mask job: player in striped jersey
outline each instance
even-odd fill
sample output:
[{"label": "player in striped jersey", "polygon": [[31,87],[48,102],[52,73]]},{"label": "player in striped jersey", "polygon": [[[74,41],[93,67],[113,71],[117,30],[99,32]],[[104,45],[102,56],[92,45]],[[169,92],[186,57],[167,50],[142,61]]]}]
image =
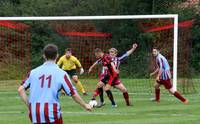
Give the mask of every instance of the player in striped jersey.
[{"label": "player in striped jersey", "polygon": [[[109,49],[109,54],[111,57],[112,61],[114,64],[116,69],[119,70],[120,63],[124,60],[131,54],[132,54],[135,49],[137,48],[137,44],[133,44],[133,47],[128,51],[126,53],[119,57],[117,57],[118,52],[116,48],[113,48]],[[118,77],[118,79],[114,81],[116,82],[117,86],[113,86],[121,90],[123,93],[126,103],[129,106],[130,105],[128,93],[126,88],[121,83],[120,79]],[[107,67],[105,66],[103,66],[102,69],[102,71],[100,75],[100,80],[104,83],[108,82],[108,71],[109,71]],[[103,88],[99,88],[100,103],[99,106],[103,106],[105,103],[104,104],[103,92]],[[101,59],[97,60],[91,67],[90,66],[89,73],[95,65],[102,63]],[[121,85],[118,85],[119,84]]]},{"label": "player in striped jersey", "polygon": [[[66,92],[66,94],[72,97],[74,101],[75,101],[81,105],[81,106],[87,110],[91,110],[91,106],[85,103],[78,94],[75,88],[72,84],[70,79],[67,73],[58,67],[59,66],[55,63],[57,56],[58,58],[58,47],[52,44],[48,44],[50,45],[45,46],[43,51],[45,60],[46,60],[44,64],[32,70],[31,71],[28,76],[22,83],[20,87],[18,89],[19,94],[29,109],[29,116],[32,123],[37,124],[63,124],[60,105],[58,96],[58,92],[62,89]],[[24,91],[30,88],[30,94],[28,99],[26,92]]]},{"label": "player in striped jersey", "polygon": [[170,78],[171,80],[170,68],[169,64],[166,58],[159,52],[157,48],[153,48],[152,53],[155,58],[156,56],[156,63],[157,68],[154,72],[149,75],[152,76],[156,74],[157,74],[156,78],[155,89],[155,100],[158,102],[160,102],[160,86],[163,85],[164,85],[165,88],[172,94],[177,98],[183,102],[183,103],[187,104],[188,102],[188,100],[184,98],[181,94],[173,89],[172,84]]}]

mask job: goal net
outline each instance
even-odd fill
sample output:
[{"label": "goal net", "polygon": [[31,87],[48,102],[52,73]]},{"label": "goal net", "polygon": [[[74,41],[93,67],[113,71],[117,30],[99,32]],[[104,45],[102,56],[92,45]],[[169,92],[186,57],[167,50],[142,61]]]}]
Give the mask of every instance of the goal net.
[{"label": "goal net", "polygon": [[[178,50],[184,50],[178,48],[178,15],[138,15],[134,16],[130,15],[131,16],[90,16],[58,17],[0,17],[0,64],[1,68],[0,75],[0,80],[22,79],[29,70],[43,63],[43,60],[41,55],[43,46],[50,43],[58,44],[60,57],[65,53],[65,48],[72,48],[72,54],[78,58],[85,70],[85,74],[80,77],[87,91],[93,91],[98,81],[98,76],[103,66],[99,65],[89,74],[87,74],[88,69],[96,60],[94,53],[94,48],[101,48],[106,53],[108,53],[108,49],[112,47],[116,48],[119,52],[118,56],[120,56],[131,48],[133,43],[137,43],[138,47],[133,54],[123,61],[120,66],[120,77],[122,81],[131,93],[152,93],[154,79],[149,79],[149,73],[155,69],[155,61],[151,54],[152,49],[155,45],[160,48],[161,52],[168,60],[171,66],[171,70],[173,77],[172,81],[175,90],[177,87],[183,91],[194,91],[192,84],[193,83],[181,81],[188,77],[180,74],[180,80],[177,82],[177,73],[179,77],[179,68],[184,71],[189,73],[188,69],[183,67],[188,67],[189,55],[184,54],[186,59],[180,66],[176,64],[182,56],[178,54]],[[188,36],[183,43],[185,51],[187,54],[190,46],[187,42],[190,33],[188,29],[192,26],[191,22],[182,22],[180,27],[182,32],[179,36],[183,37]],[[180,43],[182,45],[182,39]]]}]

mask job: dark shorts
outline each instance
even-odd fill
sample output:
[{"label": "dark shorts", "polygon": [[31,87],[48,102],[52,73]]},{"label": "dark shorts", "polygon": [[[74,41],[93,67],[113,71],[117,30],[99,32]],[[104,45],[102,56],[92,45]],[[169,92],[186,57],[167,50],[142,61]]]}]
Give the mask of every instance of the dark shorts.
[{"label": "dark shorts", "polygon": [[65,70],[71,78],[73,76],[76,75],[77,75],[76,70],[77,69],[73,69],[71,70]]},{"label": "dark shorts", "polygon": [[171,89],[172,87],[172,85],[170,79],[166,80],[161,80],[156,82],[160,84],[161,85],[165,85],[163,86],[167,89]]},{"label": "dark shorts", "polygon": [[119,76],[114,76],[114,77],[110,75],[106,75],[101,79],[101,83],[102,81],[104,84],[108,84],[112,86],[117,85],[119,85],[121,82],[119,78]]}]

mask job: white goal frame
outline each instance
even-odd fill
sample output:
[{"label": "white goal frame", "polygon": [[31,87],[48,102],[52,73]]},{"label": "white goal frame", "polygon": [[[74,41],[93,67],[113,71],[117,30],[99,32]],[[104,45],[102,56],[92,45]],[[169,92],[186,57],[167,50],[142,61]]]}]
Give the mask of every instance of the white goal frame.
[{"label": "white goal frame", "polygon": [[132,19],[150,19],[167,18],[172,18],[174,21],[174,26],[173,30],[174,34],[173,39],[174,37],[173,46],[173,88],[176,92],[177,88],[177,64],[178,46],[178,14],[169,14],[165,15],[117,15],[99,16],[56,16],[32,17],[0,17],[0,20],[8,20],[23,21],[27,20],[28,21],[44,20],[116,20],[121,19],[125,20]]}]

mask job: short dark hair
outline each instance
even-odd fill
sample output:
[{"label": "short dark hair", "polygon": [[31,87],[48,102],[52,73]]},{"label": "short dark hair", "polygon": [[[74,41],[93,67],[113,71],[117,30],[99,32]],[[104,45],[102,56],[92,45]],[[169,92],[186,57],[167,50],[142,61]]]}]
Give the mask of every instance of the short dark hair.
[{"label": "short dark hair", "polygon": [[43,50],[43,54],[44,54],[47,60],[55,60],[57,56],[58,52],[58,47],[56,45],[52,44],[49,44],[45,46]]},{"label": "short dark hair", "polygon": [[93,51],[96,53],[103,52],[102,49],[98,48],[97,48]]},{"label": "short dark hair", "polygon": [[158,50],[160,49],[156,46],[155,46],[152,48]]},{"label": "short dark hair", "polygon": [[65,52],[70,51],[68,52],[72,52],[72,49],[71,48],[67,48],[66,47]]}]

